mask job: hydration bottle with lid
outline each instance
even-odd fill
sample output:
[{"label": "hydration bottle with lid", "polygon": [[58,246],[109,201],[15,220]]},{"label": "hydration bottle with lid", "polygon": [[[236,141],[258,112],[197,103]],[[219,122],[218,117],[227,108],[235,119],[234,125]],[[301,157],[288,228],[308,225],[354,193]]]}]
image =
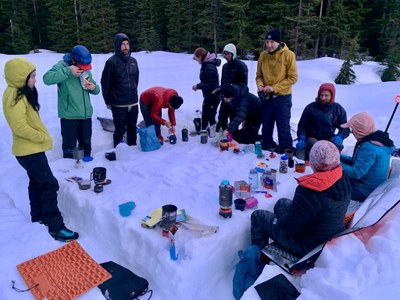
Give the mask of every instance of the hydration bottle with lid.
[{"label": "hydration bottle with lid", "polygon": [[258,173],[256,169],[251,169],[249,172],[248,179],[248,183],[250,186],[252,191],[256,190],[258,187]]},{"label": "hydration bottle with lid", "polygon": [[285,154],[281,156],[279,171],[281,173],[287,173],[288,169],[288,159],[287,154],[286,156]]}]

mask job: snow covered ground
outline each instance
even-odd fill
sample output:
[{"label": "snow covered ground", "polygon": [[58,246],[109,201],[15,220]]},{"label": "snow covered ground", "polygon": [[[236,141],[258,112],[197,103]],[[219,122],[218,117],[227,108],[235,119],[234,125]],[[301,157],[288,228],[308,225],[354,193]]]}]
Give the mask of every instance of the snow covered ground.
[{"label": "snow covered ground", "polygon": [[[137,58],[140,70],[139,93],[152,86],[162,86],[176,89],[186,102],[176,111],[178,143],[174,145],[166,144],[159,150],[152,152],[142,152],[139,146],[131,147],[128,159],[109,162],[103,155],[112,150],[112,134],[102,130],[97,117],[111,118],[111,113],[105,106],[101,95],[91,97],[94,108],[92,141],[94,161],[85,164],[83,169],[76,169],[74,160],[62,159],[60,128],[57,112],[56,86],[45,86],[40,77],[61,58],[62,54],[46,53],[24,55],[36,65],[41,115],[53,138],[54,148],[47,153],[52,169],[60,184],[59,205],[68,227],[80,233],[79,243],[98,263],[113,260],[148,280],[154,292],[152,299],[232,299],[232,281],[238,250],[246,248],[250,242],[250,217],[252,210],[234,211],[232,219],[224,219],[218,215],[218,185],[223,180],[247,180],[249,170],[260,161],[276,168],[280,159],[260,160],[252,153],[234,154],[232,150],[221,152],[211,144],[201,144],[198,136],[189,138],[189,143],[182,142],[180,132],[183,126],[193,129],[194,110],[201,108],[202,99],[201,92],[193,92],[190,87],[198,81],[199,65],[191,59],[192,55],[161,52],[132,54]],[[397,299],[400,289],[397,271],[400,267],[399,251],[400,243],[399,216],[395,213],[392,221],[385,223],[376,235],[376,242],[367,246],[350,234],[323,253],[316,266],[295,280],[303,299]],[[16,280],[17,287],[24,288],[24,283],[16,268],[17,264],[61,247],[63,243],[55,241],[50,237],[44,226],[30,223],[27,189],[28,178],[11,153],[11,134],[3,116],[0,116],[0,129],[3,134],[0,143],[0,217],[0,261],[2,268],[0,283],[0,299],[33,299],[31,293],[17,293],[11,289],[11,280]],[[357,77],[355,85],[337,86],[336,101],[344,105],[349,117],[361,111],[367,111],[375,117],[378,129],[384,130],[395,105],[393,98],[399,93],[399,82],[381,83],[378,73],[383,67],[371,61],[354,67]],[[220,227],[218,232],[201,238],[192,231],[179,228],[177,238],[179,256],[177,261],[170,260],[168,239],[162,237],[160,228],[148,229],[140,227],[140,220],[155,209],[169,203],[174,204],[205,224]],[[343,62],[332,57],[298,62],[299,80],[293,91],[292,123],[297,123],[305,105],[314,100],[319,86],[322,82],[333,82]],[[280,197],[292,197],[297,182],[292,178],[302,176],[290,170],[287,174],[278,174],[278,192],[272,192],[272,198],[265,198],[263,194],[256,194],[260,209],[271,209]],[[94,167],[107,167],[107,177],[113,181],[99,195],[90,190],[79,190],[77,184],[66,181],[67,177],[78,176],[88,179]],[[105,61],[110,55],[93,55],[93,77],[99,83]],[[388,132],[396,145],[400,146],[400,118],[396,114]],[[137,204],[130,217],[119,216],[118,204],[133,200]],[[255,81],[256,61],[245,61],[249,68],[249,88],[255,94]],[[98,289],[93,289],[78,299],[104,299]],[[356,140],[351,135],[344,143],[344,153],[351,154]],[[277,266],[267,266],[260,280],[274,273],[281,272]],[[0,69],[3,73],[5,62],[14,56],[0,54]],[[257,300],[257,294],[250,290],[244,298]],[[6,81],[0,80],[0,91],[4,90]],[[163,135],[168,136],[164,128]]]}]

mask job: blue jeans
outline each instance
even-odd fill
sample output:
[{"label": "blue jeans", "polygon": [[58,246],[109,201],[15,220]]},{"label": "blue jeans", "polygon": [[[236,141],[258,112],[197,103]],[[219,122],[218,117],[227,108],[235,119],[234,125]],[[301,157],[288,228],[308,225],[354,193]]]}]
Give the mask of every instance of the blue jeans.
[{"label": "blue jeans", "polygon": [[16,158],[19,163],[27,172],[29,179],[28,193],[30,202],[32,222],[42,221],[48,225],[50,232],[59,232],[64,226],[63,219],[57,205],[57,193],[59,186],[57,179],[53,175],[48,163],[47,158],[44,152],[34,154],[25,156],[17,156]]},{"label": "blue jeans", "polygon": [[262,147],[265,151],[271,148],[274,148],[275,144],[273,140],[273,134],[275,122],[277,126],[279,147],[280,147],[280,152],[283,153],[285,149],[293,149],[293,142],[290,130],[290,123],[292,102],[291,100],[292,96],[290,94],[283,96],[278,96],[274,98],[271,98],[263,103],[261,107],[262,133]]}]

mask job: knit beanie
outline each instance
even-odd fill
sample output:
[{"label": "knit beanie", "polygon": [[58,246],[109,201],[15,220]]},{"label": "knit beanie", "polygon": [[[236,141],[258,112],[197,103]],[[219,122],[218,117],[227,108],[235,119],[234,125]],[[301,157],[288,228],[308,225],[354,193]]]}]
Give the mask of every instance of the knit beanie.
[{"label": "knit beanie", "polygon": [[376,132],[376,130],[375,123],[373,118],[369,113],[365,112],[362,112],[355,115],[346,123],[341,125],[342,128],[351,128],[353,133],[356,137],[357,138],[362,138],[372,133]]},{"label": "knit beanie", "polygon": [[172,108],[177,109],[182,105],[183,101],[182,97],[178,96],[179,95],[175,95],[170,98],[169,103],[170,104]]},{"label": "knit beanie", "polygon": [[271,30],[267,32],[265,39],[268,40],[268,39],[271,40],[276,41],[274,42],[280,43],[281,41],[281,34],[279,30],[277,29],[271,29]]},{"label": "knit beanie", "polygon": [[233,54],[232,59],[235,59],[237,55],[237,53],[236,46],[234,44],[230,43],[226,45],[225,46],[223,50],[223,52],[229,52]]},{"label": "knit beanie", "polygon": [[339,165],[340,161],[340,154],[338,148],[332,143],[325,140],[321,140],[316,142],[313,146],[310,151],[309,157],[309,161],[312,167],[317,171],[326,171],[331,170],[335,168]]}]

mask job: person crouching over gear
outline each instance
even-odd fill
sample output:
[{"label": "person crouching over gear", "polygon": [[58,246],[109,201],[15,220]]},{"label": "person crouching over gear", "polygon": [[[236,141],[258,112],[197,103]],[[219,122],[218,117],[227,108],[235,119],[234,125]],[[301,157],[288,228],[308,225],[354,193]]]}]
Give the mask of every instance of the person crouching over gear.
[{"label": "person crouching over gear", "polygon": [[92,161],[91,152],[92,121],[93,109],[90,98],[90,94],[98,95],[101,90],[92,77],[91,70],[92,55],[84,45],[75,45],[70,53],[65,54],[62,61],[60,61],[44,74],[43,80],[46,85],[50,85],[57,84],[58,90],[58,114],[61,124],[62,145],[63,155],[64,158],[73,158],[73,149],[78,146],[84,148],[84,161]]},{"label": "person crouching over gear", "polygon": [[76,240],[79,236],[79,234],[68,229],[63,222],[63,218],[57,204],[57,193],[59,185],[49,166],[45,151],[52,149],[52,139],[47,129],[41,120],[39,113],[40,106],[38,100],[38,94],[35,86],[36,80],[36,74],[35,65],[29,61],[23,58],[15,58],[8,61],[5,65],[4,72],[7,85],[3,95],[3,111],[6,119],[12,132],[12,153],[15,155],[18,162],[26,171],[29,178],[28,192],[30,204],[31,221],[46,225],[50,234],[54,239],[65,242]]},{"label": "person crouching over gear", "polygon": [[[165,126],[170,129],[173,134],[175,134],[176,119],[175,118],[175,110],[179,108],[182,105],[183,101],[182,97],[179,96],[176,90],[167,88],[159,87],[153,87],[144,91],[140,96],[140,109],[144,119],[146,127],[148,127],[151,125],[155,125],[156,134],[162,144],[164,140],[161,134],[161,125]],[[162,118],[162,109],[168,109],[169,122]]]},{"label": "person crouching over gear", "polygon": [[[224,128],[223,135],[226,136],[231,133],[234,140],[242,144],[253,144],[257,141],[261,141],[261,137],[258,133],[261,123],[260,111],[261,103],[259,98],[249,92],[248,88],[244,85],[224,84],[221,88],[221,92],[224,98],[224,104],[229,107],[230,114],[219,114],[219,127]],[[231,120],[227,125],[228,118]],[[242,125],[241,129],[238,128]]]},{"label": "person crouching over gear", "polygon": [[314,143],[320,140],[329,140],[337,146],[340,152],[343,148],[343,140],[349,136],[350,130],[347,128],[342,128],[340,125],[347,122],[347,117],[345,109],[340,104],[335,101],[335,86],[331,83],[324,83],[319,88],[317,97],[314,102],[310,103],[305,107],[300,119],[297,130],[298,140],[296,147],[296,157],[309,161],[309,153]]}]

